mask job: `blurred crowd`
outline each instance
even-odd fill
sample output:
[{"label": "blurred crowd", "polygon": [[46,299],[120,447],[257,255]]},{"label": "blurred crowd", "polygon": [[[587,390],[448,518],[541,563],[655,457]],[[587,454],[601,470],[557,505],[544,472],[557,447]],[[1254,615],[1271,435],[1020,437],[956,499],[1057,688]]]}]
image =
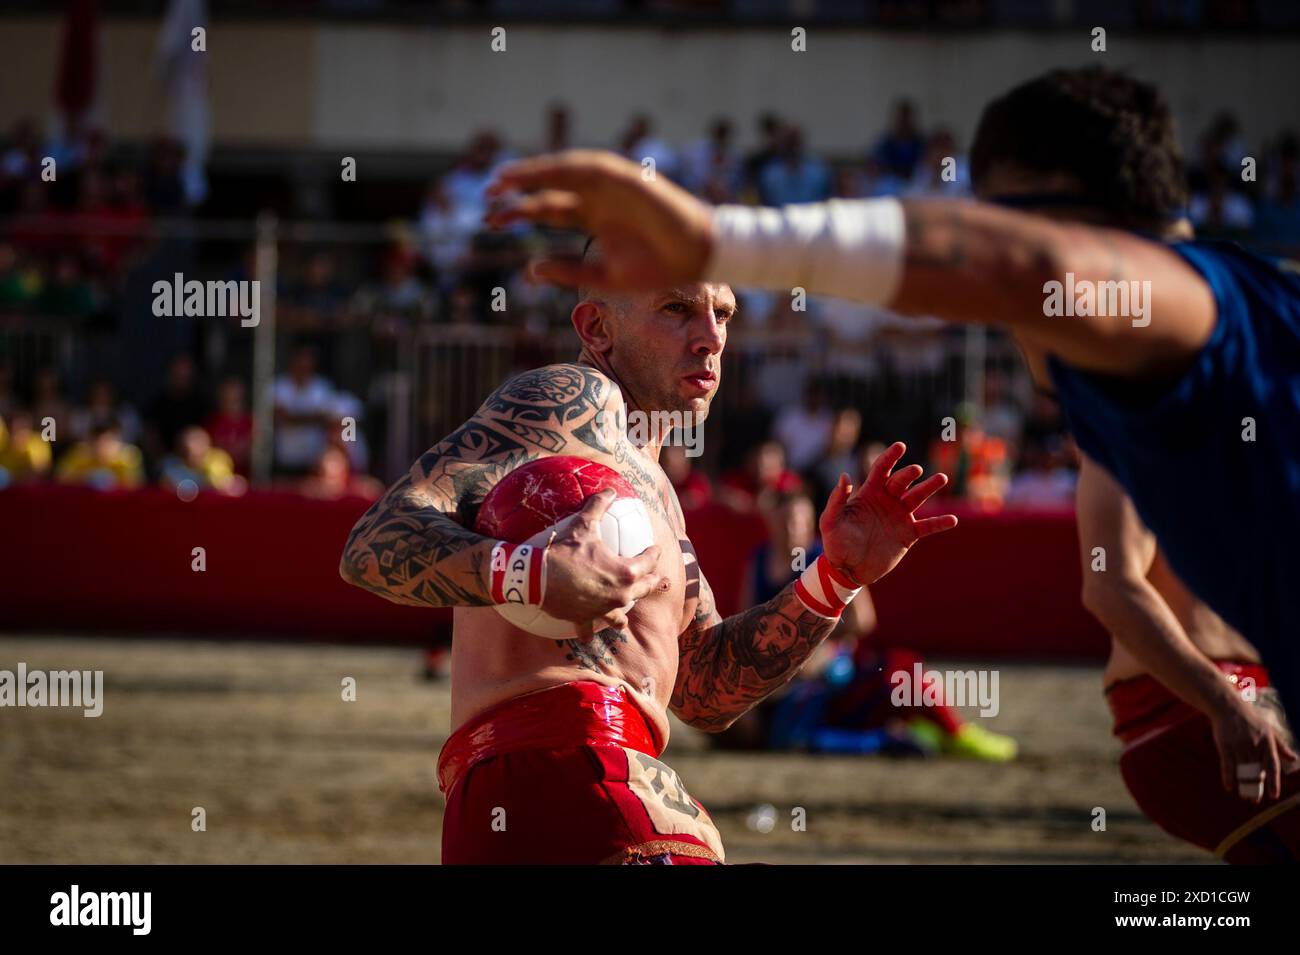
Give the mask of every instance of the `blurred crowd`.
[{"label": "blurred crowd", "polygon": [[[502,327],[511,338],[509,367],[519,369],[555,359],[557,343],[566,341],[572,293],[525,282],[522,267],[542,237],[524,228],[495,234],[481,229],[488,184],[499,164],[516,156],[586,145],[609,146],[713,202],[792,203],[839,197],[964,195],[969,188],[965,153],[949,129],[925,124],[914,103],[901,99],[857,155],[830,160],[810,148],[800,126],[770,112],[758,117],[750,148],[741,148],[732,120],[718,117],[691,142],[670,142],[646,114],[631,115],[613,143],[578,142],[567,107],[549,108],[539,141],[510,145],[492,130],[481,130],[424,190],[421,205],[384,230],[387,240],[373,244],[283,244],[276,280],[280,373],[275,382],[274,467],[278,482],[296,482],[311,493],[373,492],[367,475],[378,407],[374,384],[400,361],[407,331],[421,327]],[[93,128],[72,142],[40,137],[35,122],[23,121],[0,147],[0,316],[33,323],[70,322],[100,359],[93,373],[61,366],[56,356],[38,373],[0,342],[0,480],[63,479],[128,484],[185,481],[235,492],[246,484],[251,443],[252,336],[231,323],[210,323],[173,343],[156,343],[139,285],[182,266],[164,257],[184,254],[187,277],[256,278],[254,247],[246,242],[223,258],[202,243],[159,242],[150,227],[159,220],[208,215],[185,190],[182,146],[164,138],[135,153],[116,148]],[[712,431],[724,448],[708,458],[709,475],[692,472],[688,494],[749,495],[789,471],[816,495],[879,442],[900,438],[954,478],[951,493],[985,508],[1066,501],[1072,491],[1073,453],[1049,400],[1034,395],[1016,362],[991,362],[978,400],[963,404],[965,331],[848,303],[742,291]],[[1247,143],[1235,117],[1219,114],[1189,148],[1190,219],[1201,234],[1232,237],[1279,251],[1300,250],[1300,151],[1293,131],[1269,143]],[[47,419],[56,421],[60,440],[51,456],[35,447]],[[934,438],[936,423],[952,417],[948,440]],[[54,182],[41,177],[49,158],[59,170]],[[496,382],[465,382],[479,396]],[[493,307],[502,288],[510,308]],[[344,441],[342,419],[355,422]]]},{"label": "blurred crowd", "polygon": [[[15,395],[10,372],[0,365],[0,486],[50,481],[109,490],[157,484],[183,495],[205,490],[237,496],[247,489],[255,429],[243,379],[228,376],[211,387],[202,382],[192,357],[182,354],[171,360],[162,389],[140,410],[120,397],[111,380],[92,380],[81,402],[69,401],[53,366],[39,369],[30,395]],[[305,345],[292,354],[285,374],[274,380],[274,486],[321,498],[379,497],[384,487],[368,474],[369,448],[360,426],[361,402],[317,374],[315,349]]]}]

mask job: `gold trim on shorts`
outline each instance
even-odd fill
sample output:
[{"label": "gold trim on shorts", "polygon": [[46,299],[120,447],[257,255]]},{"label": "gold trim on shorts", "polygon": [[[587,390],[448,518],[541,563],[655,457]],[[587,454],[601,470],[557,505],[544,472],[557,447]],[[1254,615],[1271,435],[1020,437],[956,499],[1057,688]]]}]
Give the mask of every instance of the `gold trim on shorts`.
[{"label": "gold trim on shorts", "polygon": [[1218,845],[1214,851],[1216,855],[1222,857],[1244,838],[1277,817],[1300,803],[1300,793],[1296,793],[1272,806],[1249,820],[1240,826],[1230,834]]},{"label": "gold trim on shorts", "polygon": [[714,852],[705,846],[673,840],[655,840],[627,847],[601,861],[600,865],[621,865],[630,863],[637,855],[657,855],[665,853],[697,858],[705,858],[717,864],[725,864]]}]

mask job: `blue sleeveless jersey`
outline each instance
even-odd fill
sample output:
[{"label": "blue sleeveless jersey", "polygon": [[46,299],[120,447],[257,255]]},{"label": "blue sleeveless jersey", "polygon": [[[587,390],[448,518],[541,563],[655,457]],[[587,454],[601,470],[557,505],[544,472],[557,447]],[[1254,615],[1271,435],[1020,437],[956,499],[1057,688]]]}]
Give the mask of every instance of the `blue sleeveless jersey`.
[{"label": "blue sleeveless jersey", "polygon": [[1217,305],[1217,322],[1211,336],[1191,366],[1178,380],[1152,385],[1083,372],[1050,358],[1050,369],[1065,413],[1080,447],[1123,484],[1180,578],[1202,599],[1256,646],[1291,715],[1300,712],[1300,447],[1300,264],[1263,259],[1231,243],[1200,241],[1169,246],[1208,282]]}]

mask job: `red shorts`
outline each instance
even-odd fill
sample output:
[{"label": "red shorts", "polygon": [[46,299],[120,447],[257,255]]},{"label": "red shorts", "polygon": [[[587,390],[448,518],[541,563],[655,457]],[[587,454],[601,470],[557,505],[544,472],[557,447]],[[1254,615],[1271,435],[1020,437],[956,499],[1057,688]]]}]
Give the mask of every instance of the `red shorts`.
[{"label": "red shorts", "polygon": [[442,749],[438,765],[439,787],[448,800],[443,818],[442,859],[443,864],[723,864],[722,840],[703,806],[688,795],[676,773],[656,758],[661,749],[647,720],[622,689],[582,680],[513,698],[484,711],[453,733]]},{"label": "red shorts", "polygon": [[[1222,787],[1218,754],[1209,719],[1177,697],[1148,674],[1114,683],[1105,693],[1114,719],[1114,733],[1126,744],[1119,762],[1125,785],[1142,811],[1169,834],[1208,850],[1234,864],[1293,863],[1300,861],[1300,770],[1284,775],[1281,799],[1250,803]],[[1259,665],[1219,662],[1215,665],[1238,682],[1251,677],[1258,692],[1269,687],[1267,671]]]}]

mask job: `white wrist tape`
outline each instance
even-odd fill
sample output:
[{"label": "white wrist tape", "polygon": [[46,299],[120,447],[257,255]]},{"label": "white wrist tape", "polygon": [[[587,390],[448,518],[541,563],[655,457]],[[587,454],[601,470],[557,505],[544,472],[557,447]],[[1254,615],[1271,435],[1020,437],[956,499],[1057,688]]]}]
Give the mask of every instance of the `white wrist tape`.
[{"label": "white wrist tape", "polygon": [[806,569],[795,585],[795,594],[804,607],[816,615],[831,619],[837,619],[847,604],[863,589],[833,567],[822,554]]},{"label": "white wrist tape", "polygon": [[492,551],[489,575],[489,588],[492,599],[496,604],[509,603],[540,606],[543,602],[546,580],[545,546],[497,542]]},{"label": "white wrist tape", "polygon": [[803,288],[810,294],[821,294],[881,305],[891,302],[901,281],[905,232],[903,205],[893,198],[865,200],[832,200],[821,203],[789,205],[779,209],[726,205],[714,209],[714,247],[704,280],[765,289]]}]

